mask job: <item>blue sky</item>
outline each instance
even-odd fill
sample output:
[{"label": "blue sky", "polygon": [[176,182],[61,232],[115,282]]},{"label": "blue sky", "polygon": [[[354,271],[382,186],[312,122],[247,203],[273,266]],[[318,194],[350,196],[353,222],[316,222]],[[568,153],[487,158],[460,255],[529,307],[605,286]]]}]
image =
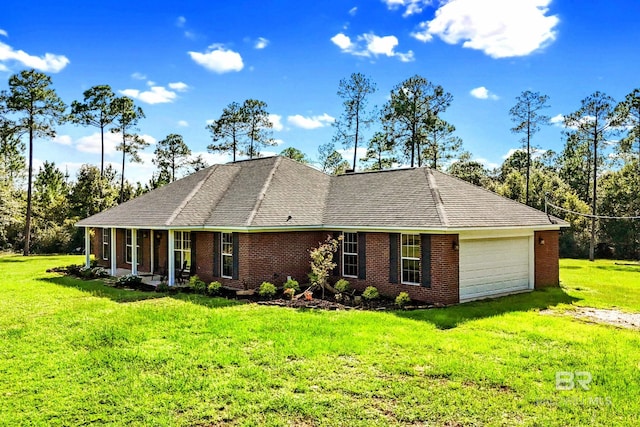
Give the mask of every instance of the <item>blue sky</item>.
[{"label": "blue sky", "polygon": [[[455,125],[466,150],[489,167],[500,164],[509,151],[519,147],[519,136],[512,134],[508,111],[523,90],[539,91],[550,96],[549,116],[558,118],[579,108],[580,100],[598,89],[619,100],[638,86],[640,3],[636,0],[437,0],[301,1],[163,2],[115,0],[94,5],[63,0],[54,2],[7,2],[0,19],[0,89],[6,89],[9,75],[32,67],[50,74],[55,88],[66,103],[82,99],[83,91],[94,85],[109,84],[117,94],[132,96],[147,114],[139,129],[150,143],[179,132],[194,152],[205,153],[211,137],[205,127],[230,102],[254,98],[266,101],[274,123],[274,136],[281,144],[265,151],[278,152],[291,145],[316,158],[318,146],[331,140],[334,132],[330,122],[341,114],[341,101],[336,94],[339,80],[357,71],[369,76],[379,87],[370,102],[381,107],[393,86],[418,73],[453,94],[453,103],[442,117]],[[73,175],[81,163],[99,164],[99,139],[95,129],[67,125],[59,128],[56,141],[37,140],[34,156],[37,163],[50,159]],[[143,156],[144,165],[127,165],[126,178],[146,182],[154,169],[152,144]],[[543,149],[562,150],[561,127],[555,124],[537,134],[534,142]],[[109,143],[106,160],[118,164],[120,156]],[[228,161],[226,156],[205,154],[209,163]]]}]

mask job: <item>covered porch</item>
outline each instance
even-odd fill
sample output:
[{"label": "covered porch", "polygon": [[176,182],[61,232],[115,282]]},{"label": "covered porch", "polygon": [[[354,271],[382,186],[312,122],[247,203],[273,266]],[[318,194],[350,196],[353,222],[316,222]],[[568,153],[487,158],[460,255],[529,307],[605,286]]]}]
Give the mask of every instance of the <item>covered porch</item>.
[{"label": "covered porch", "polygon": [[164,280],[170,287],[187,282],[192,268],[190,231],[130,228],[94,228],[94,234],[92,239],[92,228],[85,226],[85,265],[90,266],[90,255],[94,254],[99,265],[109,270],[111,275],[116,277],[131,274],[142,277],[144,283],[156,285]]}]

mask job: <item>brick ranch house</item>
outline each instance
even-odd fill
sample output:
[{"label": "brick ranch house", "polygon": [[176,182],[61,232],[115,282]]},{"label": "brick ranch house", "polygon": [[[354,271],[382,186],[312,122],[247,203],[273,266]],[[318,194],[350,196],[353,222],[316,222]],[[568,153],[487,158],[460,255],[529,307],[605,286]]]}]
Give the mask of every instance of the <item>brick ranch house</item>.
[{"label": "brick ranch house", "polygon": [[176,272],[184,267],[207,282],[217,280],[225,286],[238,289],[258,287],[264,280],[282,284],[289,275],[304,283],[310,270],[308,250],[329,236],[343,235],[334,276],[347,278],[357,290],[372,284],[389,297],[406,290],[413,300],[449,304],[559,285],[559,229],[567,224],[544,213],[438,171],[423,167],[331,176],[287,158],[271,157],[212,166],[122,204],[80,221],[76,225],[85,228],[86,255],[93,254],[100,265],[112,269],[130,269],[133,274],[167,268],[169,285],[174,285]]}]

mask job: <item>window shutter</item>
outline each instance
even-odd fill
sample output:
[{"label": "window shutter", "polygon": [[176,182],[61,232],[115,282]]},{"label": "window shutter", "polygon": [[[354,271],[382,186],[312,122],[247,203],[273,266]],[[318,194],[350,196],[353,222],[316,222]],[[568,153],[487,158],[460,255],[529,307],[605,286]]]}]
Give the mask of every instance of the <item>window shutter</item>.
[{"label": "window shutter", "polygon": [[221,277],[220,271],[221,267],[221,232],[214,232],[213,235],[213,277]]},{"label": "window shutter", "polygon": [[396,233],[389,233],[389,279],[390,283],[398,283],[398,255],[399,239],[400,235]]},{"label": "window shutter", "polygon": [[232,278],[234,279],[238,279],[239,277],[239,233],[232,233],[233,247],[232,249],[233,253],[233,269]]},{"label": "window shutter", "polygon": [[192,231],[191,233],[190,231],[191,254],[191,260],[190,273],[191,275],[196,274],[196,239],[197,233]]},{"label": "window shutter", "polygon": [[366,278],[366,233],[358,233],[357,237],[358,241],[357,246],[358,244],[358,279],[365,280]]},{"label": "window shutter", "polygon": [[422,234],[421,237],[421,286],[431,288],[431,235],[426,234]]}]

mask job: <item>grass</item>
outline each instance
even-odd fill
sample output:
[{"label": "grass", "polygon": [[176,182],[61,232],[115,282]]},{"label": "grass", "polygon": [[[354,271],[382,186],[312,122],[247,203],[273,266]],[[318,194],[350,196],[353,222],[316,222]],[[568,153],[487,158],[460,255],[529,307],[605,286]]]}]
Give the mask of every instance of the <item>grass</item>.
[{"label": "grass", "polygon": [[[640,313],[640,285],[632,280],[638,271],[611,263],[562,260],[562,288],[435,310],[406,312],[316,312],[250,305],[192,295],[168,295],[120,290],[103,286],[100,281],[84,281],[44,272],[48,267],[82,262],[79,256],[28,257],[6,256],[0,260],[0,425],[71,425],[94,424],[127,425],[363,425],[633,425],[640,410],[640,336],[639,332],[583,322],[568,316],[539,315],[540,308],[570,309],[574,305],[617,307]],[[556,390],[557,371],[588,371],[593,378],[589,389]]]}]

